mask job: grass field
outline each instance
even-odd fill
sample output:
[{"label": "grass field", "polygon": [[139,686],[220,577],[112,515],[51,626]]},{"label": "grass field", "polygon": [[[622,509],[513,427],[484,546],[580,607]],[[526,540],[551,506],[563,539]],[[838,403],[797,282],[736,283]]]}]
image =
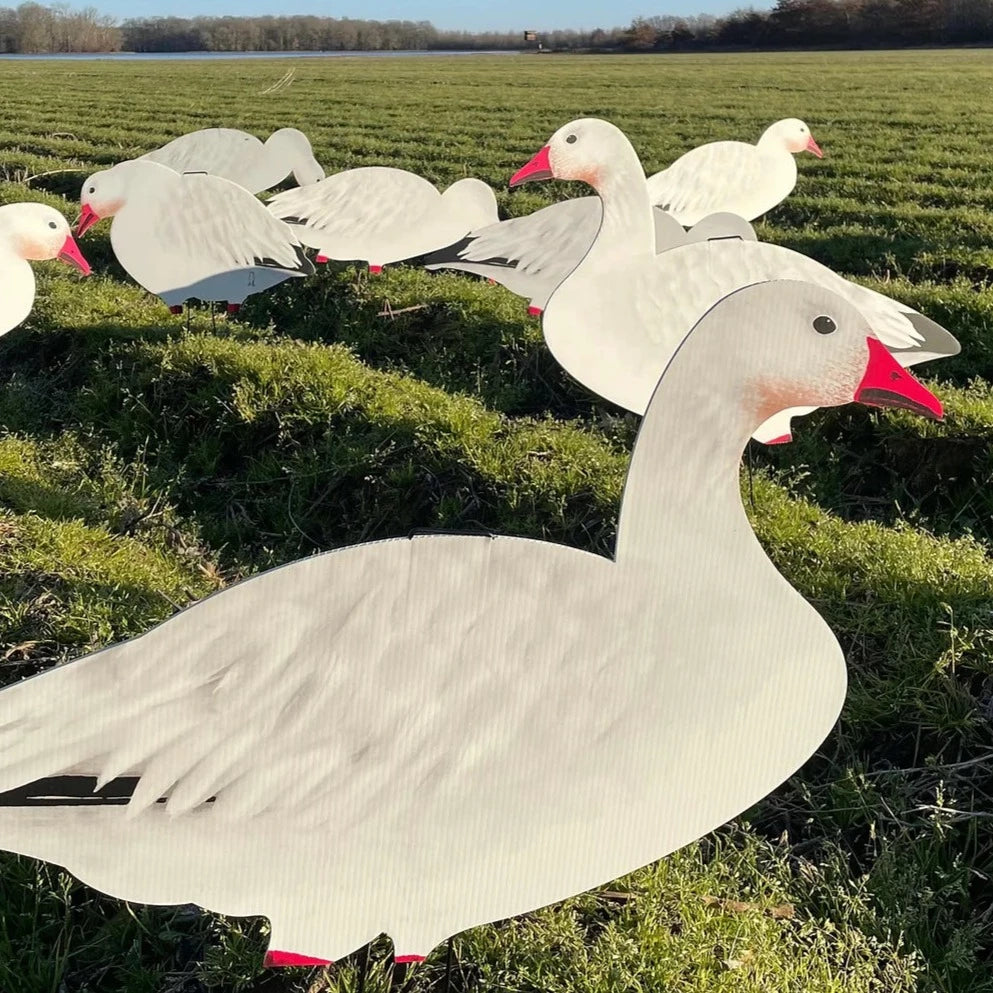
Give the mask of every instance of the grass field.
[{"label": "grass field", "polygon": [[[949,411],[944,423],[850,407],[805,418],[784,450],[756,449],[752,524],[778,568],[827,618],[848,652],[851,690],[840,724],[801,773],[734,825],[593,895],[455,939],[455,990],[724,993],[993,993],[993,387],[993,103],[989,100],[993,52],[869,54],[346,60],[201,64],[0,62],[0,201],[42,198],[72,215],[84,176],[197,127],[304,128],[328,171],[373,163],[406,167],[442,184],[472,174],[496,186],[505,213],[522,214],[580,189],[546,184],[507,194],[506,181],[561,123],[578,116],[606,116],[628,132],[650,173],[706,139],[755,137],[777,117],[804,117],[827,156],[802,158],[797,192],[757,227],[761,238],[788,245],[917,307],[960,337],[962,356],[922,369]],[[557,368],[523,302],[496,286],[396,266],[379,278],[342,266],[251,301],[235,322],[195,312],[190,332],[118,269],[103,224],[82,242],[96,274],[83,282],[55,262],[39,267],[39,298],[29,323],[0,341],[0,673],[4,682],[145,630],[183,605],[241,576],[325,548],[432,527],[499,529],[611,552],[619,496],[637,420],[595,400]],[[121,904],[93,893],[53,867],[6,857],[0,861],[0,989],[5,993],[356,990],[356,961],[325,970],[262,970],[265,923]],[[410,989],[430,989],[446,967],[444,947],[409,975]],[[386,989],[390,944],[373,945],[367,991]],[[293,67],[291,85],[265,92]]]}]

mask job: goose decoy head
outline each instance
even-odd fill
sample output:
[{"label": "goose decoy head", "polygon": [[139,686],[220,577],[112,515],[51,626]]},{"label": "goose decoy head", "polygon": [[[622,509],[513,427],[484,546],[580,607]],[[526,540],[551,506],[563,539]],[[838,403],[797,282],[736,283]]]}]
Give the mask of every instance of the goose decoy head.
[{"label": "goose decoy head", "polygon": [[620,129],[606,121],[591,118],[573,121],[559,129],[535,156],[511,178],[509,185],[513,188],[526,182],[553,179],[582,181],[595,188],[599,188],[604,164],[612,162],[615,158],[634,155],[630,143]]},{"label": "goose decoy head", "polygon": [[272,133],[264,144],[269,153],[288,164],[297,183],[300,187],[314,184],[326,178],[325,171],[315,158],[310,140],[303,132],[295,128],[282,128]]},{"label": "goose decoy head", "polygon": [[0,228],[10,239],[15,252],[23,259],[35,261],[58,259],[74,266],[84,275],[90,275],[91,268],[78,247],[72,235],[69,223],[61,213],[48,205],[37,203],[19,203],[0,207]]},{"label": "goose decoy head", "polygon": [[122,209],[127,200],[129,186],[135,176],[148,169],[161,170],[175,174],[173,170],[154,162],[143,160],[132,160],[92,175],[83,183],[80,196],[81,214],[76,223],[76,236],[80,237],[101,220],[113,216]]},{"label": "goose decoy head", "polygon": [[765,131],[760,140],[760,144],[777,144],[794,154],[805,152],[810,152],[818,158],[823,158],[823,152],[813,137],[807,125],[801,120],[793,118],[778,121],[773,124]]},{"label": "goose decoy head", "polygon": [[709,314],[720,324],[719,332],[708,336],[708,349],[721,353],[724,372],[715,371],[715,376],[744,377],[743,397],[756,426],[786,409],[804,406],[839,406],[853,401],[872,406],[904,408],[934,419],[943,418],[942,403],[890,354],[859,310],[832,291],[813,284],[791,280],[775,280],[744,287],[718,302]]}]

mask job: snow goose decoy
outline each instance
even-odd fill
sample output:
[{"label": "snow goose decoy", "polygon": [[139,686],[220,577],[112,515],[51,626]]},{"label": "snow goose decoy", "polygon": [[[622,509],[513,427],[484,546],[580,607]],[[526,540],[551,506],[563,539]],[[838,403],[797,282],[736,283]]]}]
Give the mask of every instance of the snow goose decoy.
[{"label": "snow goose decoy", "polygon": [[[559,202],[527,215],[497,222],[470,233],[460,242],[425,256],[425,266],[430,270],[447,269],[471,273],[501,284],[519,296],[529,298],[529,313],[536,316],[542,312],[551,294],[585,256],[596,237],[602,218],[602,207],[598,197],[582,197]],[[711,215],[688,232],[669,214],[657,208],[654,212],[656,254],[705,237],[738,237],[757,240],[753,229],[742,219],[726,213]]]},{"label": "snow goose decoy", "polygon": [[[603,220],[592,248],[550,297],[542,319],[543,337],[557,360],[573,377],[599,396],[635,413],[643,413],[663,368],[689,328],[721,298],[744,285],[772,279],[796,279],[817,283],[843,296],[863,312],[876,334],[904,366],[959,353],[959,343],[946,330],[908,306],[849,281],[810,258],[780,246],[737,238],[708,239],[654,254],[653,214],[639,158],[625,135],[614,125],[600,119],[582,119],[563,126],[525,167],[512,176],[511,187],[536,179],[571,179],[591,182],[603,201]],[[756,433],[756,439],[767,443],[790,441],[792,417],[811,410],[781,411]]]},{"label": "snow goose decoy", "polygon": [[325,178],[325,171],[315,159],[310,141],[304,133],[294,128],[283,128],[272,133],[264,144],[255,136],[240,130],[225,128],[210,128],[182,135],[167,144],[140,157],[167,166],[178,172],[203,172],[226,179],[243,187],[253,194],[263,192],[279,184],[292,174],[300,187],[315,183]]},{"label": "snow goose decoy", "polygon": [[457,181],[441,193],[428,180],[407,171],[388,167],[364,167],[341,172],[309,187],[285,191],[271,198],[267,204],[274,215],[289,224],[303,243],[318,250],[318,262],[330,260],[367,262],[370,272],[379,273],[384,265],[417,257],[460,240],[467,232],[499,219],[494,192],[482,181],[470,178]]},{"label": "snow goose decoy", "polygon": [[0,336],[19,326],[29,316],[34,303],[36,287],[34,273],[28,261],[56,259],[72,264],[84,275],[89,275],[91,270],[73,238],[69,223],[60,212],[49,206],[38,203],[16,203],[0,206]]},{"label": "snow goose decoy", "polygon": [[367,543],[307,558],[223,589],[139,637],[0,689],[0,848],[57,863],[97,889],[125,900],[156,904],[196,904],[226,915],[270,918],[269,964],[321,964],[343,957],[384,931],[392,936],[397,960],[418,960],[456,931],[524,913],[603,884],[692,842],[766,796],[804,763],[833,727],[847,691],[844,655],[828,625],[779,573],[755,538],[741,503],[738,464],[749,435],[777,409],[793,404],[885,403],[940,417],[940,403],[895,362],[858,311],[831,291],[805,283],[764,283],[735,292],[708,312],[686,338],[661,379],[638,434],[623,497],[614,559],[550,542],[508,536],[426,535]]},{"label": "snow goose decoy", "polygon": [[275,218],[248,190],[228,180],[205,174],[182,174],[152,161],[132,160],[91,176],[83,183],[77,235],[82,235],[101,219],[112,216],[110,239],[116,258],[134,280],[160,298],[177,314],[191,297],[207,302],[226,301],[229,313],[236,313],[246,298],[291,278],[311,275],[315,270],[290,228]]},{"label": "snow goose decoy", "polygon": [[730,212],[750,221],[766,213],[789,196],[798,181],[795,154],[808,151],[820,158],[822,153],[806,124],[799,119],[785,119],[772,124],[763,134],[757,144],[735,141],[718,141],[698,146],[677,159],[672,165],[647,179],[650,201],[670,213],[684,226],[692,226],[707,215],[717,212]]}]

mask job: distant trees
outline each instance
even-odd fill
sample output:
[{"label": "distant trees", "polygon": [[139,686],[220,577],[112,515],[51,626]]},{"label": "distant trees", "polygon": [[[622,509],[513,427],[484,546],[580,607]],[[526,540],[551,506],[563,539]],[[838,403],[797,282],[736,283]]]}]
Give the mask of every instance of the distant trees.
[{"label": "distant trees", "polygon": [[[28,1],[16,7],[0,7],[0,52],[79,52],[124,50],[142,52],[215,51],[283,51],[518,50],[525,47],[522,32],[475,33],[438,30],[427,21],[380,21],[311,16],[132,18],[119,25],[92,6],[79,11],[61,2],[51,6]],[[648,52],[730,48],[895,47],[916,45],[993,43],[993,0],[777,0],[772,10],[741,9],[723,17],[639,17],[626,28],[544,32],[538,35],[544,49]]]},{"label": "distant trees", "polygon": [[629,51],[724,48],[801,48],[838,47],[857,48],[955,44],[993,44],[993,0],[779,0],[771,10],[741,9],[720,18],[683,18],[677,37],[668,18],[639,18],[623,33],[622,46]]},{"label": "distant trees", "polygon": [[292,16],[240,17],[155,18],[127,19],[121,26],[123,48],[143,52],[192,51],[388,51],[446,49],[521,48],[521,34],[474,34],[438,31],[427,21],[374,21],[298,15]]},{"label": "distant trees", "polygon": [[121,33],[113,18],[100,14],[95,8],[75,9],[63,3],[47,6],[27,1],[16,8],[0,7],[0,52],[8,53],[29,52],[49,53],[115,51],[120,49]]},{"label": "distant trees", "polygon": [[[427,21],[373,21],[296,15],[292,16],[248,17],[149,18],[125,20],[121,27],[124,49],[138,51],[290,51],[517,50],[524,47],[522,32],[474,32],[440,31]],[[592,32],[556,31],[541,34],[541,41],[546,48],[561,49],[589,48],[601,43],[617,47],[622,32],[616,28],[611,35],[601,30]]]}]

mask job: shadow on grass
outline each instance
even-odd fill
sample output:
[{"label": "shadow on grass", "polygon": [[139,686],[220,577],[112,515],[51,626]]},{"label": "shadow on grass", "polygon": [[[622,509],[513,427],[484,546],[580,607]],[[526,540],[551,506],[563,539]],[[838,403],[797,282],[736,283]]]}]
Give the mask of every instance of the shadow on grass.
[{"label": "shadow on grass", "polygon": [[[598,418],[603,410],[617,411],[573,380],[555,360],[543,342],[538,321],[526,316],[527,300],[515,299],[516,320],[507,313],[506,298],[484,280],[447,273],[426,273],[425,293],[419,300],[416,289],[400,288],[401,303],[390,305],[390,287],[357,267],[329,264],[307,281],[291,281],[248,301],[243,318],[261,328],[273,326],[282,334],[307,341],[339,342],[354,348],[366,363],[378,368],[405,372],[444,390],[476,396],[489,407],[512,416],[550,415],[561,419]],[[444,280],[451,293],[442,294],[431,286]],[[502,306],[489,306],[479,300],[489,294]]]}]

